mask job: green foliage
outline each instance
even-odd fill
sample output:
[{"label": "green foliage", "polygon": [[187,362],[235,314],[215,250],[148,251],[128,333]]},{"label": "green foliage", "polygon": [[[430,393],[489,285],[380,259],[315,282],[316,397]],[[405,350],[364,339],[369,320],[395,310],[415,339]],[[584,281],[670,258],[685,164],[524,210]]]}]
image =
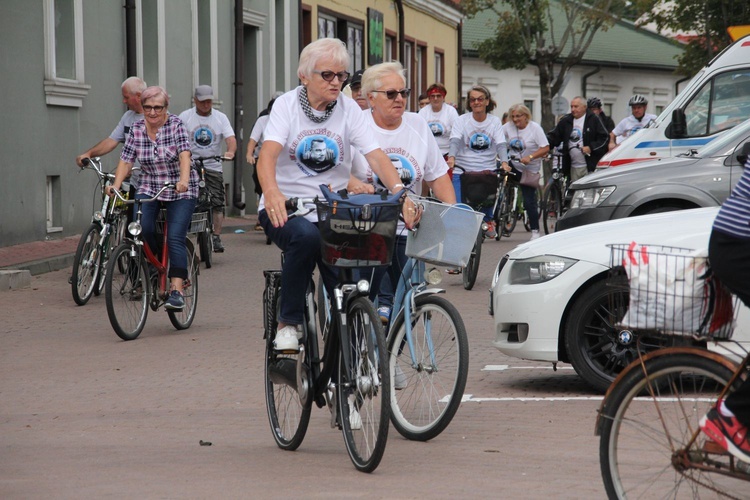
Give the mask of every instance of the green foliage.
[{"label": "green foliage", "polygon": [[499,70],[511,68],[521,70],[527,66],[529,61],[529,55],[526,50],[523,38],[522,29],[518,20],[512,14],[505,12],[500,17],[495,37],[486,40],[480,43],[476,46],[480,58],[491,65],[493,69]]}]

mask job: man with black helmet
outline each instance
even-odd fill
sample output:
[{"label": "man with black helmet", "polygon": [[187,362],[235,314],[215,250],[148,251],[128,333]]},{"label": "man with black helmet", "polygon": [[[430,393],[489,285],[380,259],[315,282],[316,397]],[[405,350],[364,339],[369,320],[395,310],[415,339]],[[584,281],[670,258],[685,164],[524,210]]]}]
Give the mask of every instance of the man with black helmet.
[{"label": "man with black helmet", "polygon": [[598,116],[608,132],[610,132],[616,127],[612,118],[606,115],[602,108],[603,107],[602,102],[598,97],[590,97],[587,102],[588,109]]},{"label": "man with black helmet", "polygon": [[629,136],[648,125],[651,121],[656,119],[656,115],[646,113],[648,101],[646,97],[639,94],[634,94],[630,99],[628,104],[631,108],[632,114],[620,121],[614,129],[610,133],[609,151],[613,150],[620,143]]}]

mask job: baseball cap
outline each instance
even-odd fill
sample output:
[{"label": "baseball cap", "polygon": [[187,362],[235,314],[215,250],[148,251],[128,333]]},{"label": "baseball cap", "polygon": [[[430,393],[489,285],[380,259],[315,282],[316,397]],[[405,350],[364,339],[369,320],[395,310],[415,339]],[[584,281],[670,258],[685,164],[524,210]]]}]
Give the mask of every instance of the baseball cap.
[{"label": "baseball cap", "polygon": [[213,94],[213,90],[211,86],[207,85],[201,85],[195,88],[194,96],[197,100],[202,101],[209,100],[214,98]]},{"label": "baseball cap", "polygon": [[357,70],[352,76],[350,81],[349,84],[350,86],[355,85],[361,85],[362,77],[364,70]]}]

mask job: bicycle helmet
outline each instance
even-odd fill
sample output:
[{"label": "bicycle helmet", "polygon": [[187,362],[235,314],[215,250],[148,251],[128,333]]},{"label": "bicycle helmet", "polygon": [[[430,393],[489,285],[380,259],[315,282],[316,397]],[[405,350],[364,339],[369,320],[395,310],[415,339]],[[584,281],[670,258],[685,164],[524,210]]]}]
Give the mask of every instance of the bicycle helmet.
[{"label": "bicycle helmet", "polygon": [[637,93],[630,98],[628,105],[630,106],[637,105],[647,105],[648,101],[646,97]]},{"label": "bicycle helmet", "polygon": [[602,101],[597,97],[592,97],[588,99],[587,103],[587,107],[590,108],[596,108],[601,109],[602,107]]}]

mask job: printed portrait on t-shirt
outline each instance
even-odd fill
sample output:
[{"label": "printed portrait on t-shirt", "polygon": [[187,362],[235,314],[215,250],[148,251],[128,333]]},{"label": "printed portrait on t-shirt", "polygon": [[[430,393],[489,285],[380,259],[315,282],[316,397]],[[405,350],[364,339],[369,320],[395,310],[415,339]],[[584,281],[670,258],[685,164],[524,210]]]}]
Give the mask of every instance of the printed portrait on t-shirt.
[{"label": "printed portrait on t-shirt", "polygon": [[580,128],[578,128],[574,127],[571,132],[569,139],[570,144],[573,145],[577,144],[581,141],[582,137],[582,132]]},{"label": "printed portrait on t-shirt", "polygon": [[433,136],[438,137],[443,135],[444,133],[444,129],[443,125],[439,122],[430,122],[429,125],[431,131],[433,135]]},{"label": "printed portrait on t-shirt", "polygon": [[[388,157],[399,175],[400,181],[407,189],[411,187],[416,177],[417,172],[415,167],[409,160],[409,159],[402,155],[394,153],[388,153]],[[382,182],[377,176],[373,174],[375,183],[381,187],[385,187]]]},{"label": "printed portrait on t-shirt", "polygon": [[512,153],[516,153],[520,155],[525,149],[525,145],[522,139],[517,137],[510,140],[508,144],[509,151]]},{"label": "printed portrait on t-shirt", "polygon": [[476,150],[484,150],[490,147],[491,142],[490,138],[486,135],[482,133],[474,133],[470,138],[469,145],[471,149]]},{"label": "printed portrait on t-shirt", "polygon": [[316,173],[321,173],[331,169],[336,165],[338,157],[338,148],[335,142],[323,136],[311,136],[300,142],[297,151],[297,158],[304,166]]},{"label": "printed portrait on t-shirt", "polygon": [[207,147],[211,145],[213,141],[214,137],[213,131],[209,128],[201,126],[193,131],[193,139],[195,144],[200,147]]}]

